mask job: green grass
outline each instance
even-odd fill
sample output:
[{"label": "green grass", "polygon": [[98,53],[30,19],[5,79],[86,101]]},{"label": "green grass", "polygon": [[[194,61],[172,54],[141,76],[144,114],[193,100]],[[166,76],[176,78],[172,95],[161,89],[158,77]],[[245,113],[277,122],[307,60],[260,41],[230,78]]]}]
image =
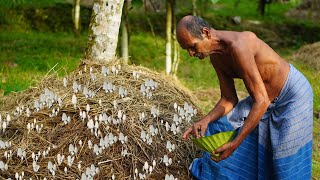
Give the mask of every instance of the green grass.
[{"label": "green grass", "polygon": [[320,178],[320,144],[319,138],[320,136],[320,124],[319,119],[315,119],[314,121],[313,134],[314,139],[313,144],[313,154],[312,173],[314,178]]},{"label": "green grass", "polygon": [[0,89],[6,94],[13,91],[20,91],[26,89],[35,82],[35,80],[47,74],[49,70],[53,68],[56,70],[62,67],[65,69],[58,73],[62,75],[77,67],[79,60],[83,54],[86,41],[86,36],[82,36],[79,38],[75,38],[72,34],[66,33],[50,33],[28,32],[10,32],[0,31],[0,50],[1,54],[0,59]]},{"label": "green grass", "polygon": [[318,112],[320,111],[320,71],[313,70],[313,69],[298,61],[293,61],[295,62],[291,62],[294,66],[304,74],[310,83],[313,89],[314,95],[314,110]]},{"label": "green grass", "polygon": [[282,22],[286,19],[284,15],[284,13],[291,9],[299,4],[301,0],[291,0],[290,2],[286,3],[275,3],[267,4],[265,10],[265,15],[261,16],[257,10],[258,5],[257,1],[247,0],[241,0],[239,4],[235,6],[236,1],[232,0],[219,0],[213,7],[213,11],[208,11],[209,16],[210,15],[228,17],[237,16],[241,16],[242,19],[251,20],[258,20],[266,22],[278,23]]},{"label": "green grass", "polygon": [[[165,69],[165,41],[163,37],[158,36],[154,37],[148,33],[139,33],[131,36],[130,44],[135,44],[129,47],[130,56],[130,60],[133,64],[140,65],[140,64],[147,67],[164,73]],[[208,59],[200,61],[199,59],[190,57],[187,52],[180,49],[181,56],[181,60],[179,66],[177,74],[180,80],[189,88],[194,89],[201,87],[208,88],[217,88],[219,85],[213,68]]]},{"label": "green grass", "polygon": [[161,71],[165,69],[165,60],[164,62],[165,56],[165,48],[164,43],[165,45],[165,41],[162,37],[158,36],[153,37],[150,33],[144,33],[146,32],[142,33],[132,34],[130,37],[129,54],[130,58],[130,62],[137,65],[143,65],[148,68],[156,70]]}]

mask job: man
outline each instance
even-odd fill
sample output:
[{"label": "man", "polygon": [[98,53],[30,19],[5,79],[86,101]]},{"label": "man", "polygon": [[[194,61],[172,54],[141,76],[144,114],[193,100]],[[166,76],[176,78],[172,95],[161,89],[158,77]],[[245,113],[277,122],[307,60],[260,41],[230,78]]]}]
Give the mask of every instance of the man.
[{"label": "man", "polygon": [[[215,150],[212,154],[220,153],[220,157],[211,156],[208,152],[193,162],[190,167],[192,175],[197,179],[307,179],[311,179],[312,145],[313,98],[312,89],[306,78],[296,69],[285,61],[270,47],[251,32],[244,32],[222,31],[213,29],[201,17],[191,16],[184,16],[177,25],[177,39],[182,48],[187,50],[190,56],[194,56],[203,59],[208,56],[218,76],[222,96],[211,112],[194,124],[184,132],[183,139],[187,140],[190,134],[197,137],[237,129],[237,136],[230,142]],[[241,78],[250,96],[239,102],[237,96],[233,78]]]}]

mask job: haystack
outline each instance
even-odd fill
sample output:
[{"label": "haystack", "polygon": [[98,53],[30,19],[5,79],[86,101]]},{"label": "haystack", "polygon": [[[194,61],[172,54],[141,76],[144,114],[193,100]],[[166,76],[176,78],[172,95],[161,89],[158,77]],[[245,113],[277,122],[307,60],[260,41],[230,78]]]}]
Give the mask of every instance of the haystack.
[{"label": "haystack", "polygon": [[0,152],[0,178],[25,179],[162,179],[189,179],[188,167],[194,157],[197,150],[191,142],[181,141],[181,133],[194,120],[199,118],[201,114],[197,108],[194,97],[184,89],[172,78],[141,67],[124,65],[118,59],[105,64],[98,62],[83,60],[79,68],[64,78],[60,78],[53,74],[47,77],[35,87],[31,88],[25,92],[5,97],[0,100],[1,129]]},{"label": "haystack", "polygon": [[313,21],[317,23],[320,17],[320,12],[319,14],[320,6],[319,1],[315,0],[303,0],[300,5],[293,9],[289,10],[285,15],[291,18],[301,19],[302,20],[307,19]]},{"label": "haystack", "polygon": [[295,59],[301,61],[305,64],[309,66],[307,67],[313,68],[316,70],[320,70],[320,42],[317,42],[312,44],[306,45],[302,47],[294,54],[293,59]]}]

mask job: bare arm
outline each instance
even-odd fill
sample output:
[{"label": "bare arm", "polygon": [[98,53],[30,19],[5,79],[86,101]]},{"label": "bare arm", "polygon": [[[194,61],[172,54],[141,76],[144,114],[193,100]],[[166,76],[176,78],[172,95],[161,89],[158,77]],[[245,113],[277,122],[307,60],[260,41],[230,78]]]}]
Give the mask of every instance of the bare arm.
[{"label": "bare arm", "polygon": [[217,72],[220,84],[221,96],[220,100],[218,102],[211,112],[209,112],[206,116],[195,123],[189,128],[185,131],[183,135],[183,139],[188,139],[189,135],[189,134],[193,134],[194,136],[199,137],[199,132],[197,131],[201,131],[200,132],[203,137],[207,129],[209,123],[214,121],[231,111],[232,108],[237,104],[238,100],[234,84],[233,78],[230,77],[223,73],[219,68],[219,67],[214,66]]},{"label": "bare arm", "polygon": [[234,62],[238,69],[239,73],[242,78],[245,85],[249,93],[253,100],[252,108],[241,130],[237,136],[234,140],[230,142],[225,144],[213,152],[214,154],[221,153],[220,157],[216,158],[213,156],[214,160],[218,162],[228,157],[239,147],[242,142],[252,131],[257,125],[271,102],[270,101],[266,89],[259,71],[255,61],[253,52],[249,47],[238,44],[232,46],[232,54]]},{"label": "bare arm", "polygon": [[249,93],[253,100],[252,108],[244,124],[240,133],[235,139],[236,142],[241,143],[248,135],[257,125],[270,104],[271,103],[268,96],[266,89],[259,71],[254,58],[253,54],[248,47],[242,46],[239,45],[232,50],[232,54],[236,64],[238,67],[244,83]]},{"label": "bare arm", "polygon": [[214,121],[225,115],[230,112],[233,108],[238,102],[238,98],[236,92],[233,78],[227,75],[216,65],[215,65],[213,61],[212,63],[217,73],[219,79],[221,96],[220,100],[218,102],[213,109],[209,112],[207,116],[204,117],[204,119],[208,119],[209,123]]}]

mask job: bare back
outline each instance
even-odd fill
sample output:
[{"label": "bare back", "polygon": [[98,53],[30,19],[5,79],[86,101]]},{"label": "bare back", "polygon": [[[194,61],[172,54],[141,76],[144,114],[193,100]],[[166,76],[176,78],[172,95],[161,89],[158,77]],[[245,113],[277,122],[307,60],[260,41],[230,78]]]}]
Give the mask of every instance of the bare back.
[{"label": "bare back", "polygon": [[215,69],[224,72],[217,75],[219,76],[227,76],[230,78],[238,78],[243,79],[241,72],[239,72],[235,61],[236,56],[233,56],[231,52],[235,49],[241,48],[245,45],[247,49],[246,53],[251,53],[253,57],[266,89],[268,95],[270,100],[271,101],[276,98],[279,94],[287,78],[290,69],[289,64],[285,61],[270,47],[251,32],[237,32],[225,31],[225,38],[223,43],[226,47],[226,51],[221,53],[215,53],[210,55],[211,62]]}]

